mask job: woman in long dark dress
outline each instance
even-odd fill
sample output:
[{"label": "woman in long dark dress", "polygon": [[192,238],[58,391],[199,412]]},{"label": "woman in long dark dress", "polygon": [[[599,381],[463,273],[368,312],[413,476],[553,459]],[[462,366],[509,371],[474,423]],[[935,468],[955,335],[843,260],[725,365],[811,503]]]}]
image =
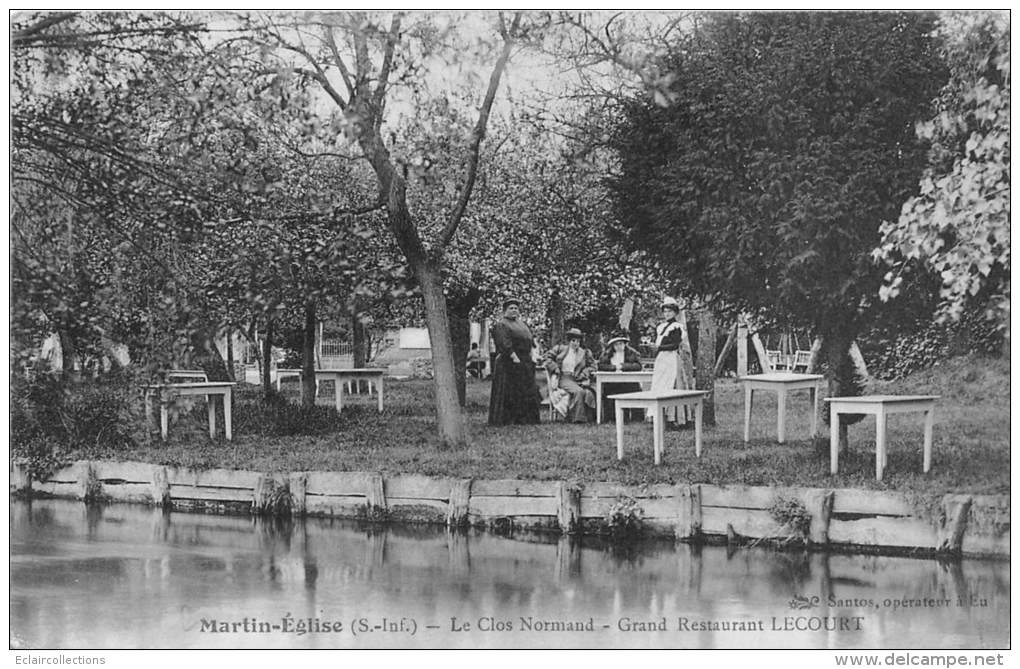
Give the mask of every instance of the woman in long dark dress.
[{"label": "woman in long dark dress", "polygon": [[489,413],[489,425],[526,424],[539,424],[540,395],[535,377],[535,367],[531,355],[534,342],[531,331],[519,318],[519,302],[515,299],[506,299],[504,303],[504,318],[492,325],[491,334],[496,353],[492,379]]}]

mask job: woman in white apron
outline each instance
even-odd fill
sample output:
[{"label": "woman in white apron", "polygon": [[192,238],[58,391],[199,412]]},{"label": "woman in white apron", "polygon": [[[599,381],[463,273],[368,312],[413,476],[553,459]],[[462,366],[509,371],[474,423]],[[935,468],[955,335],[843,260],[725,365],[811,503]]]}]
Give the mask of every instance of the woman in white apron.
[{"label": "woman in white apron", "polygon": [[[675,298],[665,297],[661,305],[663,321],[656,326],[656,344],[657,354],[654,364],[651,390],[694,389],[693,376],[684,362],[685,358],[692,361],[691,349],[686,337],[686,329],[679,319],[680,307]],[[690,414],[690,409],[684,407],[679,410],[672,408],[666,410],[666,421],[680,426],[684,425],[693,418]]]}]

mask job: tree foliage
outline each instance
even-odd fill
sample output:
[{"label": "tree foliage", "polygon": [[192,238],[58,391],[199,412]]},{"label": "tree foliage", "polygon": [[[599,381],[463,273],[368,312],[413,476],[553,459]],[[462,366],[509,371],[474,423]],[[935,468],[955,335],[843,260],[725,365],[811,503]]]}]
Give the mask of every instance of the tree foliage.
[{"label": "tree foliage", "polygon": [[988,304],[987,315],[1002,328],[1008,328],[1010,305],[1010,81],[1009,17],[999,12],[955,13],[943,18],[938,31],[952,75],[939,98],[935,115],[917,125],[917,136],[931,145],[929,164],[920,180],[919,193],[905,201],[898,217],[882,224],[882,245],[875,250],[875,257],[892,265],[879,294],[884,301],[896,296],[914,268],[933,271],[941,280],[939,319],[959,319],[968,304],[979,300]]},{"label": "tree foliage", "polygon": [[722,298],[734,309],[765,313],[818,332],[854,336],[880,282],[870,258],[881,221],[897,209],[920,171],[924,157],[911,132],[944,77],[929,37],[933,16],[914,13],[754,13],[714,16],[699,29],[691,45],[673,56],[675,103],[662,107],[649,97],[636,100],[614,138],[622,160],[622,177],[615,181],[623,240],[660,258],[680,285],[698,295]]}]

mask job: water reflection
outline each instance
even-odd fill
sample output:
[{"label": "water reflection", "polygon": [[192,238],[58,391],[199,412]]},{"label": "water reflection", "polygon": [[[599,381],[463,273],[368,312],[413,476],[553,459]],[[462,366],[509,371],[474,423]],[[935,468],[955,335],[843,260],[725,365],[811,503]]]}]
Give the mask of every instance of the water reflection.
[{"label": "water reflection", "polygon": [[[289,521],[175,513],[124,505],[87,508],[77,503],[53,500],[11,503],[11,637],[13,646],[37,648],[168,647],[439,647],[878,648],[1005,648],[1009,639],[1009,564],[978,561],[944,563],[904,558],[775,552],[647,541],[622,549],[598,540],[532,535],[509,538],[473,531],[453,533],[426,525],[385,527],[330,520]],[[591,621],[594,632],[563,629]]]}]

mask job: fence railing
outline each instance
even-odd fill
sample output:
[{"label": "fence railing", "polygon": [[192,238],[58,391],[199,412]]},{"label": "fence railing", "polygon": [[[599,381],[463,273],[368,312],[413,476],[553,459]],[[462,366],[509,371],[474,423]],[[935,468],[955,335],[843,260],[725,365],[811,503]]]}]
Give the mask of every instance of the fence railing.
[{"label": "fence railing", "polygon": [[349,356],[353,355],[353,345],[347,341],[323,339],[320,343],[320,350],[319,355],[322,357],[336,357]]}]

